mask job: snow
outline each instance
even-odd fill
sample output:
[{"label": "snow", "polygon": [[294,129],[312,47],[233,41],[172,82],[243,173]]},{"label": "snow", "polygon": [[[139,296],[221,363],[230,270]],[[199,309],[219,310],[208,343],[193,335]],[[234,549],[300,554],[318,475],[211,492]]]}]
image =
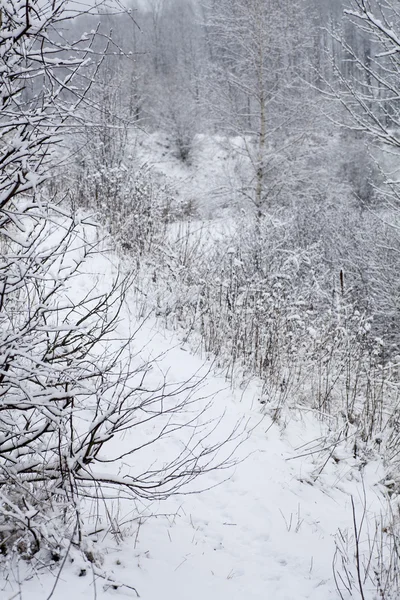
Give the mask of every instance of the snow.
[{"label": "snow", "polygon": [[237,191],[242,189],[244,180],[249,176],[248,171],[249,167],[248,160],[243,154],[243,140],[239,137],[230,138],[226,136],[198,134],[194,138],[189,160],[185,163],[179,160],[174,142],[166,135],[158,131],[151,134],[135,131],[134,138],[131,143],[133,149],[132,158],[138,168],[145,165],[151,168],[153,174],[158,176],[159,182],[166,185],[183,204],[193,204],[197,212],[204,218],[214,218],[222,214],[226,220],[228,210],[236,210],[238,206],[243,206],[243,194]]},{"label": "snow", "polygon": [[[238,463],[229,470],[212,471],[188,486],[185,493],[162,502],[147,502],[122,499],[110,509],[120,524],[113,533],[102,520],[87,523],[87,545],[114,583],[105,581],[99,574],[99,569],[71,548],[65,562],[55,563],[53,567],[32,570],[29,564],[9,565],[10,570],[3,573],[0,589],[1,600],[48,600],[136,598],[135,590],[118,585],[134,586],[141,598],[148,600],[304,600],[326,600],[339,598],[331,571],[337,530],[352,532],[352,497],[359,517],[366,511],[367,522],[380,512],[384,500],[379,484],[385,471],[377,460],[364,468],[344,448],[338,448],[336,462],[316,451],[320,437],[327,434],[328,424],[308,409],[282,411],[274,421],[261,411],[259,381],[253,380],[244,388],[237,382],[232,386],[207,362],[192,354],[176,333],[164,330],[152,316],[140,325],[135,315],[135,297],[132,291],[119,331],[137,330],[134,349],[142,361],[157,357],[157,369],[153,369],[154,378],[165,376],[168,386],[190,379],[204,380],[197,393],[200,403],[213,398],[211,408],[213,419],[222,419],[217,429],[218,435],[227,436],[238,423],[247,425],[236,453]],[[118,262],[114,256],[103,254],[90,259],[80,277],[73,279],[77,297],[95,285],[100,292],[107,287]],[[124,458],[125,468],[138,467],[137,461],[144,460],[142,468],[153,461],[165,459],[155,448],[150,447],[143,460],[136,453]],[[135,428],[114,442],[120,452],[133,436],[146,440],[154,425],[150,422],[139,430]],[[162,451],[172,456],[181,451],[184,441],[179,430],[169,437]],[[199,489],[203,490],[201,494],[189,493]]]}]

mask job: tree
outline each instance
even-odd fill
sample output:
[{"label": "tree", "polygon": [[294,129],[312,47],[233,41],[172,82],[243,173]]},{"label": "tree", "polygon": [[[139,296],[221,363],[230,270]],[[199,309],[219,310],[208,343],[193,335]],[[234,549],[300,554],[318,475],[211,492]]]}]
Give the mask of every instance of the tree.
[{"label": "tree", "polygon": [[145,33],[144,44],[145,57],[141,57],[141,61],[147,61],[147,69],[146,76],[149,100],[147,110],[151,127],[166,134],[174,146],[178,157],[184,162],[189,160],[195,136],[201,130],[202,120],[201,107],[204,65],[204,37],[198,16],[198,9],[193,3],[182,0],[152,0],[148,5],[148,10],[141,14],[139,19]]},{"label": "tree", "polygon": [[348,32],[350,27],[353,32],[352,37],[333,33],[335,41],[351,66],[345,70],[333,60],[335,78],[327,86],[327,92],[341,107],[343,116],[341,122],[343,130],[354,142],[356,138],[367,146],[373,169],[364,169],[362,174],[364,194],[358,193],[357,198],[362,207],[374,211],[377,228],[380,232],[380,243],[376,246],[373,265],[369,260],[363,275],[375,315],[374,325],[377,334],[390,343],[390,354],[399,352],[399,334],[397,326],[399,312],[398,293],[400,286],[398,275],[398,218],[400,206],[400,194],[398,172],[398,154],[400,146],[400,123],[399,98],[400,65],[399,61],[400,41],[400,26],[399,3],[394,0],[353,0],[348,8],[343,10]]},{"label": "tree", "polygon": [[345,75],[336,65],[337,86],[334,91],[335,98],[340,102],[350,118],[348,125],[355,131],[368,135],[373,141],[392,148],[399,148],[399,113],[397,96],[399,91],[399,68],[398,53],[400,49],[400,41],[398,33],[400,22],[397,3],[390,0],[375,2],[368,0],[352,0],[352,7],[343,11],[347,20],[358,34],[349,40],[336,34],[335,39],[345,52],[352,67]]},{"label": "tree", "polygon": [[[23,557],[30,558],[43,546],[58,551],[68,545],[66,538],[79,545],[84,537],[80,502],[81,498],[104,499],[125,495],[148,498],[165,497],[201,473],[224,463],[216,454],[224,442],[206,441],[210,433],[207,423],[200,427],[197,418],[207,410],[207,403],[199,404],[194,395],[196,380],[170,386],[166,381],[147,383],[150,365],[132,351],[132,334],[121,335],[118,324],[123,315],[125,297],[133,276],[116,275],[107,292],[83,286],[80,293],[72,289],[75,278],[84,276],[83,264],[97,249],[84,218],[77,219],[60,196],[52,170],[56,163],[57,144],[66,131],[71,130],[80,107],[91,101],[88,92],[111,42],[106,36],[101,50],[95,31],[68,42],[66,27],[74,12],[64,0],[18,2],[9,0],[2,4],[0,42],[1,61],[0,86],[2,109],[0,116],[0,539],[3,554],[16,549]],[[179,431],[188,431],[182,452],[157,468],[124,470],[119,461]],[[155,422],[152,435],[139,441],[136,435],[122,450],[117,443],[105,453],[104,447],[121,433]],[[95,119],[96,104],[91,102]]]},{"label": "tree", "polygon": [[[245,156],[248,166],[248,172],[241,191],[254,207],[255,223],[255,239],[259,240],[262,217],[276,205],[278,197],[283,193],[290,175],[287,151],[295,142],[299,131],[298,124],[299,110],[305,111],[302,96],[304,90],[299,77],[305,63],[304,13],[300,2],[257,0],[222,0],[211,5],[209,9],[208,26],[214,49],[213,54],[215,79],[213,83],[219,97],[212,94],[226,132],[230,135],[241,137],[238,152]],[[260,256],[257,250],[255,259],[260,269]]]}]

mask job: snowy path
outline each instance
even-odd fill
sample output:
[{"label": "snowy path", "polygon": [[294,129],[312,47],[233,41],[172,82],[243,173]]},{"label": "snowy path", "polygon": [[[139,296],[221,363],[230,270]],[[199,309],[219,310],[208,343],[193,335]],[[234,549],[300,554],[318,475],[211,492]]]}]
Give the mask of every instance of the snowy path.
[{"label": "snowy path", "polygon": [[[360,477],[355,477],[350,459],[327,465],[315,486],[306,482],[315,465],[310,457],[297,458],[303,451],[295,449],[321,436],[320,425],[313,417],[294,415],[272,425],[269,416],[260,421],[256,382],[244,390],[231,391],[222,377],[210,374],[201,393],[218,394],[214,402],[216,414],[225,411],[224,427],[228,431],[243,417],[256,427],[249,438],[239,449],[239,455],[249,457],[237,465],[227,481],[199,495],[178,496],[143,509],[145,513],[162,513],[167,515],[126,524],[122,529],[123,538],[118,547],[111,539],[99,540],[99,549],[104,556],[104,567],[114,573],[115,579],[134,586],[144,600],[326,600],[339,598],[332,575],[334,536],[340,526],[343,530],[351,527],[351,493],[360,507],[362,503],[363,491]],[[150,355],[162,355],[159,370],[167,374],[169,381],[179,381],[208,368],[200,358],[189,354],[173,333],[159,330],[155,322],[148,321],[137,334],[137,346]],[[110,598],[134,598],[136,593],[128,589],[104,590],[103,581],[93,577],[89,569],[86,577],[77,577],[83,566],[76,561],[65,565],[51,600],[102,600]],[[0,586],[0,599],[47,600],[54,584],[57,568],[52,572],[46,572],[25,582],[20,590],[9,581]],[[368,506],[380,503],[372,485],[380,479],[380,467],[370,464],[366,483]],[[201,487],[213,486],[227,476],[227,472],[213,472],[202,478]],[[136,511],[134,504],[124,501],[120,510],[128,516]],[[178,449],[180,441],[171,440],[171,445]],[[101,262],[96,267],[99,273],[105,269]]]},{"label": "snowy path", "polygon": [[[143,598],[157,600],[161,597],[176,600],[226,599],[325,600],[338,597],[332,575],[332,562],[334,551],[334,536],[339,526],[343,530],[351,526],[351,493],[362,501],[362,487],[359,482],[346,480],[354,475],[347,462],[341,467],[327,472],[319,487],[300,482],[316,467],[307,458],[290,461],[285,459],[301,454],[293,449],[320,436],[319,426],[313,419],[291,420],[283,431],[266,417],[239,452],[251,455],[238,466],[229,481],[198,496],[188,496],[168,502],[171,514],[178,509],[179,517],[149,522],[140,528],[136,548],[132,558],[133,539],[126,540],[123,552],[125,571],[133,569],[132,582],[138,587]],[[221,378],[210,376],[206,385],[216,391],[221,389],[219,402],[226,405],[228,425],[244,415],[258,421],[260,415],[255,400],[257,387],[233,394]],[[177,347],[164,357],[172,375],[184,367],[186,373],[197,371],[201,366],[200,360]],[[172,335],[164,340],[161,335],[153,340],[156,347],[171,347],[176,341]],[[379,480],[379,470],[371,466],[370,481]],[[208,478],[211,484],[221,479],[221,473],[215,473]],[[341,479],[344,492],[330,486]],[[160,506],[160,510],[166,511],[166,506]]]}]

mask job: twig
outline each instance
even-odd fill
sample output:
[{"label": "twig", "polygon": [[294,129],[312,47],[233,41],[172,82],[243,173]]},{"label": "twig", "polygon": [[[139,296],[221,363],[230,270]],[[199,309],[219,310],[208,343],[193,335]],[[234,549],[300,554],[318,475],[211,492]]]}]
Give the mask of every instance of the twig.
[{"label": "twig", "polygon": [[361,575],[360,555],[359,550],[359,536],[360,532],[357,525],[356,514],[353,496],[351,498],[352,511],[353,519],[353,523],[355,538],[355,553],[356,563],[357,577],[359,585],[359,590],[362,600],[366,600],[363,589],[363,585]]},{"label": "twig", "polygon": [[133,586],[123,583],[122,583],[110,578],[108,575],[97,570],[96,569],[95,571],[93,566],[93,571],[96,575],[97,576],[105,580],[107,586],[107,582],[109,582],[109,586],[113,588],[114,589],[116,589],[124,587],[133,591],[134,591],[137,597],[140,598],[140,596],[136,588]]}]

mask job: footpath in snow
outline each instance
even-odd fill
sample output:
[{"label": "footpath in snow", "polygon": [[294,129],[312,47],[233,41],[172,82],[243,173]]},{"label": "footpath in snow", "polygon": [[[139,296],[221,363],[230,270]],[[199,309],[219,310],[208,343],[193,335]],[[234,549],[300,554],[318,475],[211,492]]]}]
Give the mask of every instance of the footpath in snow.
[{"label": "footpath in snow", "polygon": [[[148,319],[138,331],[135,341],[135,351],[139,350],[142,357],[158,357],[157,368],[170,383],[207,376],[197,394],[213,398],[212,410],[215,416],[224,415],[220,431],[228,434],[238,422],[246,422],[249,435],[237,450],[238,465],[228,471],[214,471],[204,476],[193,485],[206,490],[200,494],[179,495],[162,502],[145,503],[123,500],[118,508],[120,525],[117,536],[100,534],[93,538],[103,559],[103,568],[113,574],[114,579],[135,587],[141,598],[148,600],[325,600],[340,598],[333,578],[332,565],[337,531],[352,530],[352,496],[360,518],[366,501],[366,510],[378,513],[380,502],[377,483],[381,479],[380,465],[371,463],[363,476],[351,465],[351,456],[338,463],[329,460],[315,481],[315,475],[321,464],[315,462],[312,441],[320,438],[324,427],[312,413],[288,411],[274,424],[268,415],[262,416],[257,382],[250,383],[245,389],[231,389],[223,377],[210,371],[210,364],[191,354],[174,333],[162,330],[155,320]],[[136,597],[135,591],[126,587],[115,590],[98,577],[90,565],[75,555],[74,561],[37,571],[19,586],[14,581],[25,578],[25,574],[14,572],[4,575],[0,588],[0,598],[6,600],[99,600]],[[104,286],[112,270],[103,256],[90,263],[92,281]],[[132,294],[132,305],[126,313],[120,327],[136,327]],[[171,453],[179,452],[182,442],[178,433],[168,441]],[[137,432],[126,432],[123,445]],[[135,454],[126,460],[136,461]]]}]

